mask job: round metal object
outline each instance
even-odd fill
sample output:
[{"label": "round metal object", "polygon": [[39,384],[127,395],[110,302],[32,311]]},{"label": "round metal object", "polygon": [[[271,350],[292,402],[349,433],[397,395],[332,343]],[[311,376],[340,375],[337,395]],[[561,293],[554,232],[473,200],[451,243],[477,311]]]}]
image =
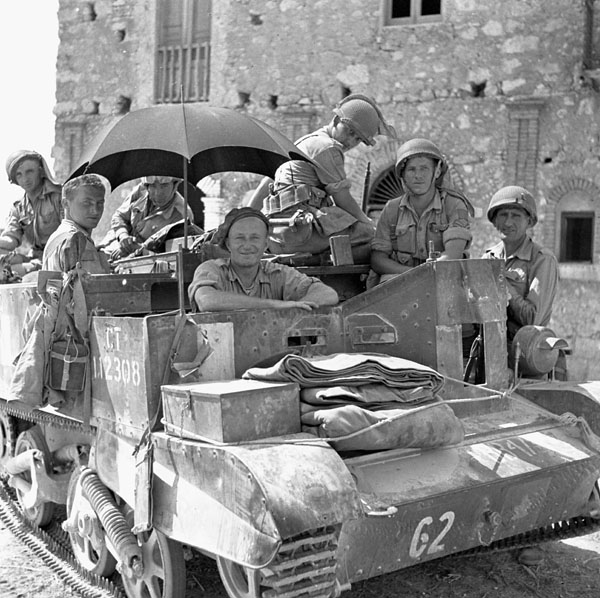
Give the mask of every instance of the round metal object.
[{"label": "round metal object", "polygon": [[154,529],[150,532],[137,535],[141,544],[143,557],[143,570],[140,576],[122,574],[122,581],[128,598],[184,598],[186,589],[185,563],[181,544],[171,540],[158,530]]},{"label": "round metal object", "polygon": [[14,419],[9,415],[3,412],[0,412],[0,472],[4,463],[14,455],[16,436]]},{"label": "round metal object", "polygon": [[[33,449],[41,451],[43,453],[47,471],[49,472],[52,457],[46,443],[42,430],[37,425],[19,434],[16,441],[15,450],[15,455],[18,455],[28,450]],[[47,526],[52,520],[54,514],[55,504],[52,502],[45,502],[30,508],[24,506],[21,492],[17,489],[17,496],[20,504],[25,516],[31,523],[40,527]],[[31,475],[27,472],[20,474],[27,482],[31,483]]]},{"label": "round metal object", "polygon": [[261,575],[259,570],[249,568],[222,557],[217,557],[217,564],[219,573],[223,584],[230,598],[261,598],[262,594],[261,589],[265,589],[261,585]]},{"label": "round metal object", "polygon": [[73,472],[70,480],[67,499],[67,520],[76,524],[77,531],[69,531],[69,537],[74,555],[82,567],[93,574],[104,577],[109,577],[116,569],[116,559],[108,549],[106,545],[106,536],[98,518],[89,502],[82,492],[80,480],[82,471],[78,469]]}]

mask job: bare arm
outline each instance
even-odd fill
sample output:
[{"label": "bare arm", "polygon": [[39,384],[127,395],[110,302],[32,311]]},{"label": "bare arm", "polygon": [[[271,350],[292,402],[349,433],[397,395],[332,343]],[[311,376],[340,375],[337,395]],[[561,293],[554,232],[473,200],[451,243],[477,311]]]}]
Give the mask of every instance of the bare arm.
[{"label": "bare arm", "polygon": [[332,288],[319,281],[320,282],[313,282],[303,299],[303,301],[311,303],[317,306],[322,306],[335,305],[340,301],[337,292]]},{"label": "bare arm", "polygon": [[4,236],[0,236],[0,250],[7,252],[14,250],[18,245],[16,240],[12,237],[3,235]]},{"label": "bare arm", "polygon": [[372,221],[367,216],[362,210],[352,196],[348,188],[343,188],[331,194],[337,206],[343,209],[361,222],[373,225]]},{"label": "bare arm", "polygon": [[384,251],[372,250],[371,255],[371,266],[374,271],[379,274],[397,274],[402,273],[411,269],[411,267],[403,265],[389,257]]},{"label": "bare arm", "polygon": [[264,299],[240,294],[232,292],[221,291],[217,290],[212,287],[205,286],[197,289],[194,295],[194,299],[200,311],[204,312],[219,311],[229,311],[239,309],[263,309],[267,308],[276,309],[297,308],[309,311],[318,305],[309,299],[298,301],[285,301],[273,299]]},{"label": "bare arm", "polygon": [[443,260],[454,259],[464,259],[464,252],[467,245],[467,242],[461,239],[454,239],[446,242],[444,246],[444,251],[439,259]]},{"label": "bare arm", "polygon": [[251,207],[262,211],[263,206],[263,202],[265,198],[269,195],[270,191],[269,186],[273,181],[268,177],[264,177],[261,181],[259,185],[254,191],[250,198],[244,202],[244,207]]}]

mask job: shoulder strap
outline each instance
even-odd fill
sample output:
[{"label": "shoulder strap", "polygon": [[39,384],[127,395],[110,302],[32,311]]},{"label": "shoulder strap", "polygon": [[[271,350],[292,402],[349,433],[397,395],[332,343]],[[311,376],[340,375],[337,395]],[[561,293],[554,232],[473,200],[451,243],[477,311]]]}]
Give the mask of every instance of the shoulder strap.
[{"label": "shoulder strap", "polygon": [[474,217],[475,213],[474,207],[468,198],[464,194],[457,190],[453,188],[445,187],[439,187],[440,194],[442,195],[442,200],[449,195],[456,198],[460,199],[464,202],[471,217]]}]

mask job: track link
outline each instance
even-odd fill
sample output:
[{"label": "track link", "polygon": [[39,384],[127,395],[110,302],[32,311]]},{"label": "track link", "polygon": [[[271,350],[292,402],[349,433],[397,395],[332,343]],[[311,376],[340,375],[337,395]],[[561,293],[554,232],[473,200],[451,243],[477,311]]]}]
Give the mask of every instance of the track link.
[{"label": "track link", "polygon": [[336,594],[336,551],[340,528],[328,527],[298,536],[283,542],[273,562],[260,571],[263,577],[262,584],[268,588],[262,594],[262,598],[329,598]]},{"label": "track link", "polygon": [[56,520],[45,530],[31,524],[22,514],[16,506],[16,497],[12,489],[8,485],[6,479],[2,477],[0,485],[0,521],[24,544],[42,559],[44,563],[72,589],[80,594],[84,598],[126,598],[123,590],[114,581],[91,574],[80,566],[72,554],[67,534],[60,528],[60,523]]}]

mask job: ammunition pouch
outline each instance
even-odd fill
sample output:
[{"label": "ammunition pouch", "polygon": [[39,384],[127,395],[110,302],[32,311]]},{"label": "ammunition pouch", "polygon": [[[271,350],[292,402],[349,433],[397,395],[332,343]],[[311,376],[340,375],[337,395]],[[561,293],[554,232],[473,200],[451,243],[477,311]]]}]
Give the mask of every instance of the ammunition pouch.
[{"label": "ammunition pouch", "polygon": [[295,207],[300,207],[302,204],[316,208],[320,208],[327,196],[326,192],[316,187],[306,184],[289,184],[275,189],[275,185],[271,185],[270,193],[264,201],[263,206],[263,212],[268,216],[279,214]]}]

